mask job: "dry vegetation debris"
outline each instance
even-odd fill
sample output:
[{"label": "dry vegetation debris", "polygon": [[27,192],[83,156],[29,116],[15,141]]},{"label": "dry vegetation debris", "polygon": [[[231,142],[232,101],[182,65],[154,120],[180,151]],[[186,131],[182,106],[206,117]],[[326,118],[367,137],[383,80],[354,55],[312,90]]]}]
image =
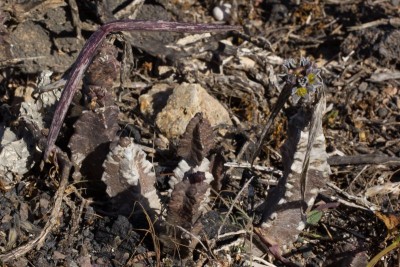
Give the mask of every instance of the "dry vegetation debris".
[{"label": "dry vegetation debris", "polygon": [[[100,1],[49,0],[45,1],[4,1],[0,3],[0,259],[3,266],[364,266],[394,266],[399,260],[400,164],[399,29],[399,1],[336,1],[332,0],[217,1],[164,0]],[[74,95],[65,120],[56,107],[63,87],[83,61],[75,61],[87,40],[102,24],[105,31],[115,19],[163,20],[240,26],[244,31],[192,34],[137,32],[118,32],[108,35],[91,61]],[[54,111],[61,130],[57,138],[57,161],[43,163],[43,153]]]}]

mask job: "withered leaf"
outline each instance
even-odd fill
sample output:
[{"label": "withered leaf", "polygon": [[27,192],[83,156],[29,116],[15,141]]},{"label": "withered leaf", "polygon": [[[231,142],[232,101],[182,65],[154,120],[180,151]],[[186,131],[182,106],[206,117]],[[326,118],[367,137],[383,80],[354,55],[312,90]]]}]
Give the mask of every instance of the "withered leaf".
[{"label": "withered leaf", "polygon": [[[156,181],[156,177],[153,169],[153,165],[146,158],[145,152],[130,138],[122,138],[118,145],[111,150],[103,164],[104,170],[102,180],[107,186],[106,192],[109,196],[114,198],[113,200],[114,204],[120,205],[120,210],[128,209],[132,209],[135,201],[140,202],[145,208],[149,208],[158,213],[161,209],[160,201],[157,194],[155,185]],[[129,212],[132,210],[127,210],[125,211]]]},{"label": "withered leaf", "polygon": [[113,94],[114,94],[113,85],[120,71],[120,64],[118,60],[117,61],[118,50],[110,41],[106,40],[102,45],[98,53],[94,58],[91,64],[88,68],[84,77],[84,81],[85,87],[84,93],[88,96],[88,100],[90,101],[92,106],[107,106],[114,105],[115,98]]},{"label": "withered leaf", "polygon": [[222,181],[224,177],[224,165],[226,161],[222,154],[219,152],[211,156],[210,165],[211,172],[214,178],[214,179],[211,183],[212,188],[217,192],[221,191],[222,185]]},{"label": "withered leaf", "polygon": [[94,85],[103,87],[108,88],[112,88],[115,80],[118,76],[120,69],[120,63],[117,59],[118,53],[118,49],[112,44],[108,42],[110,41],[105,41],[101,46],[98,53],[94,58],[91,64],[87,70],[84,78],[85,82],[89,85]]},{"label": "withered leaf", "polygon": [[175,185],[168,207],[167,220],[170,224],[175,225],[181,226],[186,229],[190,229],[191,225],[201,216],[203,210],[201,205],[208,196],[206,194],[209,188],[209,184],[204,182],[205,178],[205,172],[197,172],[189,175],[187,179]]},{"label": "withered leaf", "polygon": [[196,173],[189,174],[187,179],[176,184],[172,193],[167,212],[167,228],[165,233],[163,233],[161,239],[166,249],[172,252],[179,247],[179,255],[183,258],[187,257],[190,252],[188,244],[195,243],[191,235],[189,235],[176,226],[178,226],[186,230],[196,236],[202,227],[195,227],[195,224],[205,211],[205,206],[208,202],[209,188],[209,184],[205,182],[205,172],[194,172]]},{"label": "withered leaf", "polygon": [[119,129],[118,118],[119,109],[115,106],[107,106],[109,107],[100,108],[93,111],[84,111],[74,126],[75,132],[71,138],[69,144],[72,155],[72,160],[80,169],[81,174],[91,179],[100,179],[102,174],[102,170],[101,166],[109,150],[110,143],[114,140]]},{"label": "withered leaf", "polygon": [[186,130],[180,141],[177,153],[189,163],[192,167],[199,165],[203,159],[214,146],[215,144],[214,140],[214,136],[212,128],[207,118],[203,117],[202,113],[197,113],[191,120],[187,126]]},{"label": "withered leaf", "polygon": [[384,223],[388,230],[392,230],[399,226],[400,224],[400,214],[390,213],[384,213],[377,211],[376,210],[375,215]]}]

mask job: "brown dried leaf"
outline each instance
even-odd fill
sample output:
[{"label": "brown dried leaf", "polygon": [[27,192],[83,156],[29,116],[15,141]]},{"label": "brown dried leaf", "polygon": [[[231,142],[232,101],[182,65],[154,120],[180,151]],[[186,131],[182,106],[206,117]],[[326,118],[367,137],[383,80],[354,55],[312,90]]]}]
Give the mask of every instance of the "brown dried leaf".
[{"label": "brown dried leaf", "polygon": [[119,109],[115,106],[108,106],[110,107],[100,108],[93,111],[84,111],[79,119],[74,126],[75,132],[71,138],[69,144],[72,154],[72,160],[80,169],[80,173],[90,179],[100,179],[102,172],[101,166],[106,158],[109,148],[110,143],[114,140],[119,129],[118,123],[118,117]]},{"label": "brown dried leaf", "polygon": [[106,183],[107,187],[106,191],[109,196],[113,198],[113,203],[120,206],[119,210],[128,212],[130,213],[135,201],[139,201],[146,209],[148,208],[159,213],[161,209],[161,205],[155,188],[156,178],[155,174],[153,170],[153,165],[146,159],[146,155],[140,147],[132,141],[133,139],[124,138],[120,140],[120,144],[111,150],[103,164],[104,170],[102,181]]},{"label": "brown dried leaf", "polygon": [[400,214],[388,213],[382,213],[376,210],[375,215],[384,223],[388,230],[392,230],[399,226],[400,224]]},{"label": "brown dried leaf", "polygon": [[214,178],[214,179],[211,183],[212,188],[217,192],[221,191],[222,185],[222,181],[224,177],[224,165],[226,161],[224,157],[223,157],[221,153],[216,153],[211,156],[210,165],[211,172]]},{"label": "brown dried leaf", "polygon": [[201,215],[202,210],[201,204],[207,197],[206,193],[209,188],[208,184],[204,182],[205,178],[205,172],[197,172],[189,175],[187,179],[175,185],[174,191],[172,192],[171,199],[168,206],[168,215],[167,220],[170,224],[182,226],[183,228],[188,229],[194,224]]},{"label": "brown dried leaf", "polygon": [[98,53],[94,58],[91,64],[88,68],[85,75],[84,80],[87,85],[99,86],[111,89],[120,71],[120,63],[117,59],[118,54],[118,50],[111,42],[105,41],[102,45]]},{"label": "brown dried leaf", "polygon": [[[188,247],[192,242],[195,242],[190,234],[196,235],[199,230],[196,226],[196,233],[191,233],[196,223],[205,211],[205,206],[208,202],[209,184],[205,183],[205,172],[197,172],[189,175],[187,179],[175,185],[168,207],[167,216],[167,224],[166,233],[163,233],[162,240],[167,251],[173,252],[179,247],[179,254],[183,259],[189,255],[190,251]],[[182,229],[188,230],[186,232],[182,230]]]},{"label": "brown dried leaf", "polygon": [[194,167],[200,164],[203,159],[214,146],[215,144],[214,140],[214,136],[211,125],[207,119],[203,117],[202,113],[197,113],[191,120],[188,125],[185,132],[180,141],[178,149],[178,155],[185,159],[188,163]]}]

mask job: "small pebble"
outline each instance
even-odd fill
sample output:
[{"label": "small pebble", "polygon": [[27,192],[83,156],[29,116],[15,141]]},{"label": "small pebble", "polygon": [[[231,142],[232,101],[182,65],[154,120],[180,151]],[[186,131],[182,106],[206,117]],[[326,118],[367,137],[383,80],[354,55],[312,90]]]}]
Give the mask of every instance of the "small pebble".
[{"label": "small pebble", "polygon": [[359,88],[358,88],[360,92],[364,92],[368,87],[368,83],[364,82],[362,82],[359,86]]},{"label": "small pebble", "polygon": [[383,118],[387,116],[388,112],[388,110],[386,108],[380,107],[377,112],[377,115],[381,118]]},{"label": "small pebble", "polygon": [[214,19],[215,19],[218,21],[225,21],[229,19],[230,18],[232,5],[228,3],[224,3],[224,4],[217,6],[215,6],[212,12],[213,14]]}]

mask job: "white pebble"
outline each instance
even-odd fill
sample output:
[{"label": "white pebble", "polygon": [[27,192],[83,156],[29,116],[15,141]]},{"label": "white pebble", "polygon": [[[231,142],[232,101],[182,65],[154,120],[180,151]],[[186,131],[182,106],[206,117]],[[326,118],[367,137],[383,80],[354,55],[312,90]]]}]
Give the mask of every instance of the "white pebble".
[{"label": "white pebble", "polygon": [[218,6],[215,6],[212,12],[213,13],[213,17],[218,21],[224,21],[228,20],[231,14],[231,11],[232,5],[228,3],[223,4]]}]

